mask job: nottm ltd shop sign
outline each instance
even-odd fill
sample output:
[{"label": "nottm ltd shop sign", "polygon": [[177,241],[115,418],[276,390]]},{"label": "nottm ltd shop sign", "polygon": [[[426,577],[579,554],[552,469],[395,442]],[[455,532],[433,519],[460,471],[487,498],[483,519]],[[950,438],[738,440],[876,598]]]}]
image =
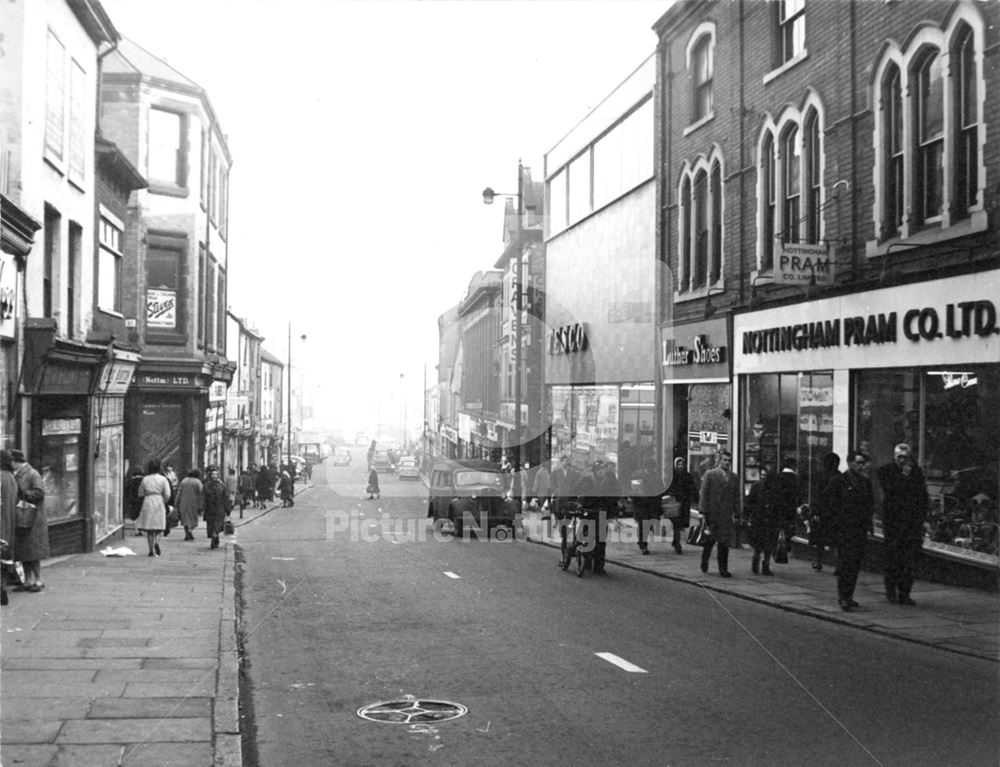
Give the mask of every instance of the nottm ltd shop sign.
[{"label": "nottm ltd shop sign", "polygon": [[856,294],[734,317],[734,339],[737,350],[734,368],[758,368],[779,359],[793,358],[792,365],[801,367],[805,355],[810,363],[866,366],[877,362],[881,365],[915,365],[923,359],[929,362],[967,361],[1000,362],[1000,320],[996,303],[992,299],[1000,285],[1000,272],[989,272],[976,278],[972,276]]}]

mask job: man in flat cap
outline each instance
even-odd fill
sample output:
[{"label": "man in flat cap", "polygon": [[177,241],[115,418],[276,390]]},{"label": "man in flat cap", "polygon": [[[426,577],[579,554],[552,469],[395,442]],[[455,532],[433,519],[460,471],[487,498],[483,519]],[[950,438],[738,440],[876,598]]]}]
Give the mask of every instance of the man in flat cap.
[{"label": "man in flat cap", "polygon": [[925,480],[920,468],[916,464],[910,446],[905,443],[895,445],[893,462],[880,467],[877,476],[883,493],[882,508],[885,560],[885,572],[884,576],[887,600],[892,603],[910,606],[916,605],[910,594],[914,580],[913,567],[922,547],[925,520],[928,506],[928,494]]}]

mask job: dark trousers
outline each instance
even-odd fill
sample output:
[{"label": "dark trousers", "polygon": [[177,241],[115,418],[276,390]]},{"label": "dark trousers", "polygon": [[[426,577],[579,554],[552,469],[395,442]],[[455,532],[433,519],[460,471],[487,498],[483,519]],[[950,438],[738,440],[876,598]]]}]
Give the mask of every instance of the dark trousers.
[{"label": "dark trousers", "polygon": [[[729,545],[720,541],[717,545],[717,561],[720,574],[728,571],[729,549]],[[716,539],[710,538],[708,542],[704,545],[702,552],[702,563],[707,566],[710,560],[712,548],[716,546]]]},{"label": "dark trousers", "polygon": [[914,580],[913,571],[914,563],[921,549],[922,539],[902,538],[887,536],[884,541],[885,563],[885,570],[884,579],[887,596],[891,598],[902,598],[909,597]]},{"label": "dark trousers", "polygon": [[638,545],[641,550],[648,549],[648,541],[653,535],[657,519],[638,516],[635,519],[637,525],[638,535]]},{"label": "dark trousers", "polygon": [[838,597],[842,600],[852,600],[865,551],[865,538],[860,540],[844,542],[838,547],[837,576]]}]

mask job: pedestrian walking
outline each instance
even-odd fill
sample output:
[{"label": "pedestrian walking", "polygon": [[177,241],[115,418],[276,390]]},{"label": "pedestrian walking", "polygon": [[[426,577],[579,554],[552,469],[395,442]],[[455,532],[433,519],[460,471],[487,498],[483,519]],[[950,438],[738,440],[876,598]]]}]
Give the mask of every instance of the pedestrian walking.
[{"label": "pedestrian walking", "polygon": [[269,478],[269,471],[267,465],[261,465],[256,476],[256,494],[255,507],[262,508],[266,508],[266,501],[268,500],[270,489],[273,488],[273,483]]},{"label": "pedestrian walking", "polygon": [[375,468],[371,467],[369,472],[368,483],[366,490],[369,494],[368,499],[380,498],[379,477]]},{"label": "pedestrian walking", "polygon": [[[171,507],[176,507],[176,496],[179,486],[180,479],[171,461],[163,463],[162,472],[169,482],[171,489],[171,495],[167,507],[168,515]],[[164,527],[163,533],[164,537],[169,536],[171,529],[170,523]]]},{"label": "pedestrian walking", "polygon": [[232,509],[224,483],[220,480],[218,466],[210,465],[206,470],[206,479],[203,485],[203,504],[207,535],[211,541],[210,548],[215,549],[219,547],[219,536],[223,529],[226,518]]},{"label": "pedestrian walking", "polygon": [[544,461],[538,465],[534,475],[531,492],[535,506],[540,509],[544,513],[548,513],[549,503],[549,498],[551,494],[551,473],[549,467],[549,462]]},{"label": "pedestrian walking", "polygon": [[147,465],[147,471],[140,485],[138,493],[143,502],[136,523],[137,528],[145,533],[149,550],[148,557],[159,557],[161,553],[158,541],[167,526],[167,511],[173,495],[169,480],[161,472],[162,467],[159,459],[151,458]]},{"label": "pedestrian walking", "polygon": [[243,519],[243,513],[246,507],[255,497],[255,468],[252,464],[249,469],[245,469],[241,472],[239,482],[238,498],[240,511],[240,518]]},{"label": "pedestrian walking", "polygon": [[192,530],[198,526],[203,509],[203,485],[201,481],[201,472],[197,469],[192,469],[179,484],[176,500],[176,504],[180,517],[180,522],[185,531],[184,541],[194,541]]},{"label": "pedestrian walking", "polygon": [[590,472],[582,476],[577,485],[581,507],[587,514],[587,519],[592,521],[593,549],[592,560],[594,574],[605,574],[605,567],[608,520],[618,516],[617,505],[621,495],[617,478],[611,465],[598,458],[592,465]]},{"label": "pedestrian walking", "polygon": [[648,540],[652,535],[655,522],[660,518],[662,511],[662,499],[665,494],[665,489],[654,458],[648,456],[644,461],[643,466],[632,473],[629,480],[629,499],[631,503],[638,534],[637,545],[644,556],[650,554]]},{"label": "pedestrian walking", "polygon": [[795,530],[798,510],[800,506],[800,483],[797,471],[797,462],[794,457],[788,456],[782,462],[782,467],[779,473],[773,477],[770,495],[774,518],[778,528],[778,540],[776,546],[780,546],[783,537],[786,550],[790,549]]},{"label": "pedestrian walking", "polygon": [[[14,448],[10,453],[11,463],[17,486],[17,502],[15,506],[15,526],[14,548],[16,559],[22,563],[25,571],[25,582],[23,590],[36,593],[44,588],[41,575],[41,560],[49,556],[49,542],[44,487],[40,474],[28,463],[24,451]],[[31,526],[18,526],[16,506],[22,504],[34,505],[34,512],[31,516]]]},{"label": "pedestrian walking", "polygon": [[914,459],[910,446],[905,443],[895,445],[893,462],[878,468],[877,476],[882,492],[882,513],[885,559],[884,581],[888,602],[911,606],[916,605],[910,595],[914,580],[913,570],[923,544],[924,528],[928,505],[928,493],[924,475]]},{"label": "pedestrian walking", "polygon": [[284,468],[279,479],[279,491],[282,502],[282,507],[290,507],[294,506],[294,478],[292,474],[294,468],[291,464],[287,464]]},{"label": "pedestrian walking", "polygon": [[135,536],[142,536],[143,532],[138,527],[135,523],[139,516],[142,505],[142,499],[139,494],[139,488],[144,477],[144,473],[141,467],[137,465],[132,470],[130,475],[126,481],[124,491],[124,512],[126,517],[134,523],[135,527]]},{"label": "pedestrian walking", "polygon": [[831,452],[823,458],[822,467],[816,478],[816,489],[811,503],[806,509],[809,543],[814,550],[815,558],[813,569],[817,571],[823,571],[823,561],[825,549],[830,545],[828,522],[836,513],[832,505],[835,500],[835,488],[840,475],[840,455]]},{"label": "pedestrian walking", "polygon": [[860,606],[854,599],[854,593],[868,537],[873,531],[874,494],[870,479],[866,476],[867,454],[855,449],[848,456],[848,470],[839,476],[829,491],[832,496],[828,514],[830,536],[837,548],[838,561],[837,570],[838,601],[842,610],[849,611]]},{"label": "pedestrian walking", "polygon": [[[0,542],[0,547],[3,559],[9,562],[14,562],[14,546],[16,530],[15,511],[17,501],[18,489],[10,454],[7,450],[0,450]],[[6,589],[8,576],[7,565],[0,565],[0,605],[8,604],[9,597]]]},{"label": "pedestrian walking", "polygon": [[708,542],[703,546],[701,558],[701,571],[707,574],[712,548],[717,546],[717,560],[720,577],[727,578],[733,577],[728,568],[729,550],[736,533],[735,520],[739,512],[740,496],[739,479],[731,469],[732,458],[730,451],[722,451],[719,455],[719,465],[705,472],[700,489],[700,511],[704,517],[709,534]]},{"label": "pedestrian walking", "polygon": [[745,500],[746,512],[750,527],[750,543],[753,550],[751,569],[753,574],[773,575],[770,565],[778,537],[778,525],[774,511],[772,486],[774,479],[770,466],[765,465],[760,468],[760,478],[751,485]]},{"label": "pedestrian walking", "polygon": [[698,485],[693,476],[687,469],[687,460],[682,457],[676,457],[673,463],[673,473],[670,484],[665,493],[677,500],[678,506],[675,517],[671,518],[672,532],[672,546],[677,554],[683,554],[681,542],[682,531],[690,527],[690,513],[692,504],[698,503],[699,491]]},{"label": "pedestrian walking", "polygon": [[236,504],[236,495],[238,491],[238,478],[234,467],[229,467],[225,480],[225,485],[230,501],[230,508],[234,507]]}]

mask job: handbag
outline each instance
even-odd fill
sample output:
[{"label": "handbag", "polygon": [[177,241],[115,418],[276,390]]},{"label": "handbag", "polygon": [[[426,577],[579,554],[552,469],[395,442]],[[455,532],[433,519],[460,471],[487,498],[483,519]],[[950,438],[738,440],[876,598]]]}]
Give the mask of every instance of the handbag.
[{"label": "handbag", "polygon": [[687,539],[690,545],[699,546],[704,546],[710,540],[710,535],[705,521],[702,517],[696,524],[689,528]]},{"label": "handbag", "polygon": [[172,529],[180,523],[180,513],[176,506],[171,506],[168,511],[166,520],[168,530]]},{"label": "handbag", "polygon": [[670,496],[664,496],[661,500],[661,505],[662,517],[669,519],[676,519],[680,517],[680,503],[674,498]]},{"label": "handbag", "polygon": [[784,531],[779,531],[778,540],[774,555],[774,562],[778,564],[788,564],[788,547],[786,537]]},{"label": "handbag", "polygon": [[224,525],[224,535],[233,535],[235,531],[234,526],[230,519],[226,518]]},{"label": "handbag", "polygon": [[17,501],[15,509],[15,527],[19,529],[28,529],[33,528],[37,514],[37,509],[36,505],[24,500]]}]

